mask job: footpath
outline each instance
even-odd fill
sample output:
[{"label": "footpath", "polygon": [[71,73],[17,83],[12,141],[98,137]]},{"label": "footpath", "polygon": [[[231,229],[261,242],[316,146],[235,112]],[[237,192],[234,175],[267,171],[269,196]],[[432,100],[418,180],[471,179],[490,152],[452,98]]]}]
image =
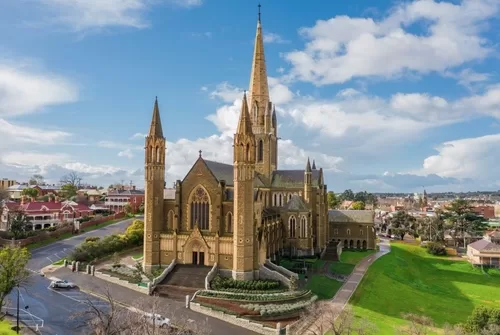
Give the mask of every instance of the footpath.
[{"label": "footpath", "polygon": [[[148,312],[148,306],[150,312],[155,302],[158,310],[154,312],[171,319],[174,324],[195,329],[203,328],[206,332],[209,328],[212,334],[223,334],[254,335],[255,333],[247,329],[232,325],[221,320],[206,316],[185,308],[185,303],[168,299],[163,297],[145,295],[122,286],[82,273],[74,273],[68,268],[61,267],[61,268],[52,272],[46,276],[54,277],[67,280],[77,285],[83,291],[92,295],[97,296],[106,301],[107,292],[112,297],[115,302],[127,308],[134,308]],[[189,325],[194,323],[194,327]]]},{"label": "footpath", "polygon": [[307,335],[314,335],[320,333],[322,334],[328,331],[331,327],[334,318],[336,318],[345,307],[357,288],[368,268],[377,259],[390,252],[390,241],[384,240],[379,245],[381,249],[373,255],[368,256],[358,263],[351,274],[343,285],[331,300],[324,303],[325,308],[320,310],[326,311],[324,313],[318,316],[316,320],[307,327],[302,334]]}]

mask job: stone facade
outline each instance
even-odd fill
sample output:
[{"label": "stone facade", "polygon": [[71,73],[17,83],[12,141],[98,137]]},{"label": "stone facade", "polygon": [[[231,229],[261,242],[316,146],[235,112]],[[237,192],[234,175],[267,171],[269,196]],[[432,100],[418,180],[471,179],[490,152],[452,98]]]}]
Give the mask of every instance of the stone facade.
[{"label": "stone facade", "polygon": [[330,241],[338,242],[342,242],[343,248],[356,249],[375,249],[376,245],[375,238],[374,218],[375,214],[374,211],[368,210],[330,210],[329,213],[328,235]]},{"label": "stone facade", "polygon": [[[277,118],[274,106],[270,100],[265,64],[262,26],[258,21],[250,84],[249,96],[244,95],[238,127],[234,137],[234,151],[233,164],[226,164],[204,159],[201,150],[198,158],[183,180],[178,180],[173,189],[164,189],[164,156],[165,140],[161,131],[161,125],[157,101],[155,105],[150,133],[146,140],[146,187],[144,263],[146,267],[170,264],[175,258],[178,264],[197,264],[211,267],[217,262],[219,274],[239,279],[259,278],[259,271],[265,261],[279,255],[301,256],[321,253],[330,239],[328,223],[327,186],[324,182],[323,172],[313,161],[312,168],[308,158],[303,170],[278,170]],[[154,148],[160,148],[159,156],[153,156]]]}]

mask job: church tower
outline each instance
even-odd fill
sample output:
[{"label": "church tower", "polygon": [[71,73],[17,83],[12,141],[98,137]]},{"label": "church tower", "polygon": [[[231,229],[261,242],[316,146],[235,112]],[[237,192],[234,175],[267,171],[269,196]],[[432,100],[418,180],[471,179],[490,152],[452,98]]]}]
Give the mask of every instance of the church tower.
[{"label": "church tower", "polygon": [[254,262],[255,254],[254,250],[255,238],[254,209],[254,186],[255,164],[255,137],[252,130],[252,123],[250,117],[245,93],[243,97],[240,117],[236,133],[234,137],[234,209],[233,209],[235,224],[234,228],[233,243],[234,248],[232,278],[239,280],[250,280],[254,279]]},{"label": "church tower", "polygon": [[278,146],[277,145],[277,124],[275,108],[270,100],[264,50],[263,34],[262,32],[260,6],[259,4],[259,10],[251,74],[249,89],[248,103],[252,124],[252,129],[255,136],[256,144],[256,162],[255,167],[256,171],[270,178],[272,172],[277,169]]},{"label": "church tower", "polygon": [[145,209],[144,242],[144,254],[143,267],[145,271],[151,271],[151,269],[160,265],[160,232],[162,231],[163,213],[163,198],[165,179],[165,156],[166,142],[163,135],[160,115],[157,98],[154,104],[152,119],[149,132],[145,140]]},{"label": "church tower", "polygon": [[305,171],[304,172],[304,201],[310,204],[311,203],[312,191],[312,171],[310,162],[309,158],[308,158]]}]

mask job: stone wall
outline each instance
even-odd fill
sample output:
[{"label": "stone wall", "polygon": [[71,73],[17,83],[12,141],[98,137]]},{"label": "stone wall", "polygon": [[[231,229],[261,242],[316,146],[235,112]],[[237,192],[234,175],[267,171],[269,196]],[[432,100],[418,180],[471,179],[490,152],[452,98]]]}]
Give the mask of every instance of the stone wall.
[{"label": "stone wall", "polygon": [[265,265],[272,270],[273,270],[282,274],[289,278],[292,276],[295,276],[298,280],[298,274],[291,271],[281,266],[279,266],[273,263],[269,260],[268,259],[265,261]]},{"label": "stone wall", "polygon": [[246,319],[239,318],[233,315],[226,314],[222,312],[214,310],[210,308],[202,306],[198,303],[190,302],[190,309],[196,312],[204,314],[221,320],[231,324],[245,328],[260,334],[269,335],[276,335],[277,331],[276,329],[269,328]]},{"label": "stone wall", "polygon": [[133,284],[127,281],[105,274],[102,273],[98,271],[95,271],[94,274],[95,277],[100,278],[107,281],[126,287],[141,293],[149,295],[149,291],[148,287],[144,287],[140,286],[137,284]]},{"label": "stone wall", "polygon": [[216,262],[210,271],[207,275],[205,279],[205,289],[209,290],[211,288],[210,285],[211,282],[215,277],[218,273],[218,266]]},{"label": "stone wall", "polygon": [[177,259],[173,259],[171,263],[169,265],[158,277],[154,278],[150,286],[149,285],[150,289],[149,294],[151,294],[159,283],[161,283],[166,277],[174,268],[177,263]]},{"label": "stone wall", "polygon": [[280,282],[287,287],[290,287],[290,279],[286,277],[282,274],[276,271],[270,269],[264,265],[261,265],[259,274],[261,279],[275,280]]}]

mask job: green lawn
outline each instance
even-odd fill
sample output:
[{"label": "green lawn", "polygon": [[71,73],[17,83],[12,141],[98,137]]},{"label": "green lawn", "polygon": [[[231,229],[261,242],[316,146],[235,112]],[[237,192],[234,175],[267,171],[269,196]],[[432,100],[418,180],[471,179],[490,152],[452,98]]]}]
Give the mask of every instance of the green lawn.
[{"label": "green lawn", "polygon": [[135,254],[132,255],[132,258],[135,260],[137,260],[143,257],[143,251],[142,251],[140,252],[139,252]]},{"label": "green lawn", "polygon": [[333,273],[345,275],[349,275],[353,270],[356,264],[369,255],[375,253],[375,250],[366,250],[364,251],[343,251],[340,258],[340,262],[336,262],[331,264],[330,269]]},{"label": "green lawn", "polygon": [[500,270],[490,270],[487,274],[483,274],[480,269],[473,268],[468,262],[450,260],[445,257],[437,257],[427,254],[425,249],[418,246],[399,243],[393,243],[391,252],[381,258],[371,265],[351,301],[356,315],[367,318],[377,326],[380,334],[394,334],[396,327],[405,323],[401,318],[401,313],[412,313],[425,315],[433,319],[437,327],[442,327],[445,323],[454,324],[463,322],[470,314],[475,306],[497,306],[500,302]]},{"label": "green lawn", "polygon": [[10,322],[4,320],[0,322],[0,335],[14,335],[17,333],[11,329],[12,325],[11,326]]},{"label": "green lawn", "polygon": [[[67,232],[60,235],[59,237],[55,238],[51,238],[38,242],[27,245],[26,247],[28,250],[32,250],[41,247],[45,246],[49,244],[75,236],[71,232]],[[126,219],[128,218],[123,218],[125,219],[116,219],[104,222],[84,229],[84,232],[87,232],[102,228],[115,223],[122,220]]]},{"label": "green lawn", "polygon": [[313,275],[308,281],[306,287],[308,289],[318,296],[319,299],[331,299],[340,288],[343,284],[343,283],[333,279],[328,278],[324,275]]}]

